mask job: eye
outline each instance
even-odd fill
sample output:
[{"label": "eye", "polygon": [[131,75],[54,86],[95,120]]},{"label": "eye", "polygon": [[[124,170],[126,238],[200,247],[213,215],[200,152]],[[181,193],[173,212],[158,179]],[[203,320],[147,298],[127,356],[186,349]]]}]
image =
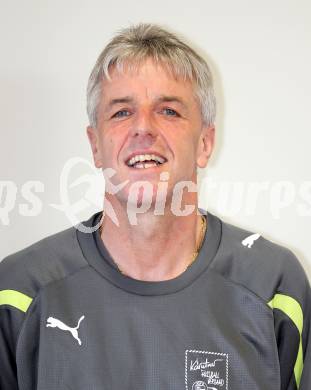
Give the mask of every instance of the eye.
[{"label": "eye", "polygon": [[124,109],[125,110],[121,110],[115,113],[112,117],[113,118],[122,118],[130,115],[130,112],[128,110]]},{"label": "eye", "polygon": [[165,115],[170,116],[174,116],[178,117],[180,116],[174,109],[170,108],[164,108],[162,111]]}]

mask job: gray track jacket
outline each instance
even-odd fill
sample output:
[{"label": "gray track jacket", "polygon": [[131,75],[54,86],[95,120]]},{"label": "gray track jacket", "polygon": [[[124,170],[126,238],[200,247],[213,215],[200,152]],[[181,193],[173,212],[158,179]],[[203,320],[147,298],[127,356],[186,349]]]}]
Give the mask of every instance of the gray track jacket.
[{"label": "gray track jacket", "polygon": [[[311,390],[311,304],[310,287],[304,271],[292,252],[267,240],[260,236],[225,223],[211,213],[207,213],[208,228],[198,259],[183,273],[174,279],[158,282],[139,281],[121,274],[116,268],[97,231],[91,234],[83,233],[72,227],[44,239],[4,259],[0,264],[0,390],[7,390],[221,390]],[[83,224],[90,226],[97,223],[101,215],[100,211]]]}]

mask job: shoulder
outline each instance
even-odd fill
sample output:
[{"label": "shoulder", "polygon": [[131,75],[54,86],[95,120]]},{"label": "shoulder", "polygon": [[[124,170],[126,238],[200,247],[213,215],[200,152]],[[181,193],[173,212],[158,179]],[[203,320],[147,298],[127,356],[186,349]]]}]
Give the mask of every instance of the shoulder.
[{"label": "shoulder", "polygon": [[221,221],[222,232],[221,241],[216,262],[215,260],[212,267],[224,276],[234,282],[240,284],[249,289],[266,301],[269,301],[277,292],[287,294],[299,298],[306,290],[310,288],[308,280],[304,270],[296,256],[291,250],[266,238],[259,232],[246,230],[234,225]]},{"label": "shoulder", "polygon": [[75,227],[71,227],[44,238],[23,249],[4,258],[0,264],[0,290],[7,290],[18,291],[33,298],[42,287],[53,281],[61,279],[81,268],[87,265],[81,251],[77,240]]}]

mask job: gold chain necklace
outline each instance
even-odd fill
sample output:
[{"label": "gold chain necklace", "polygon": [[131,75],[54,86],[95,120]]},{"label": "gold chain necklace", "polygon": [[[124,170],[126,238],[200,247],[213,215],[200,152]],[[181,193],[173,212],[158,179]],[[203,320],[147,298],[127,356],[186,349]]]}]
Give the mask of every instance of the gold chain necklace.
[{"label": "gold chain necklace", "polygon": [[[195,261],[202,246],[204,237],[207,229],[207,222],[206,218],[202,215],[201,216],[201,227],[200,234],[199,243],[196,249],[193,253],[191,257],[191,259],[188,264],[184,271],[186,271],[191,264]],[[117,262],[112,259],[112,260],[116,266],[119,272],[126,276],[128,276],[127,274],[123,272]],[[102,225],[101,225],[99,230],[101,235],[102,228]]]},{"label": "gold chain necklace", "polygon": [[202,246],[204,238],[207,228],[207,222],[206,217],[205,219],[203,215],[201,215],[201,227],[200,234],[199,243],[196,249],[196,250],[192,255],[192,257],[189,263],[186,268],[187,269],[196,259]]}]

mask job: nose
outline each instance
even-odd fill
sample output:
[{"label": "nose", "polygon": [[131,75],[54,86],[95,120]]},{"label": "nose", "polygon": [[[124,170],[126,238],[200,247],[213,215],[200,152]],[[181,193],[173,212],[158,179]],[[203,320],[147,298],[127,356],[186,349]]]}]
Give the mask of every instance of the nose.
[{"label": "nose", "polygon": [[134,122],[132,124],[131,134],[133,138],[134,137],[141,139],[146,139],[150,141],[156,139],[158,132],[157,127],[152,117],[152,113],[151,113],[146,110],[140,110],[140,111],[136,113],[136,117]]}]

